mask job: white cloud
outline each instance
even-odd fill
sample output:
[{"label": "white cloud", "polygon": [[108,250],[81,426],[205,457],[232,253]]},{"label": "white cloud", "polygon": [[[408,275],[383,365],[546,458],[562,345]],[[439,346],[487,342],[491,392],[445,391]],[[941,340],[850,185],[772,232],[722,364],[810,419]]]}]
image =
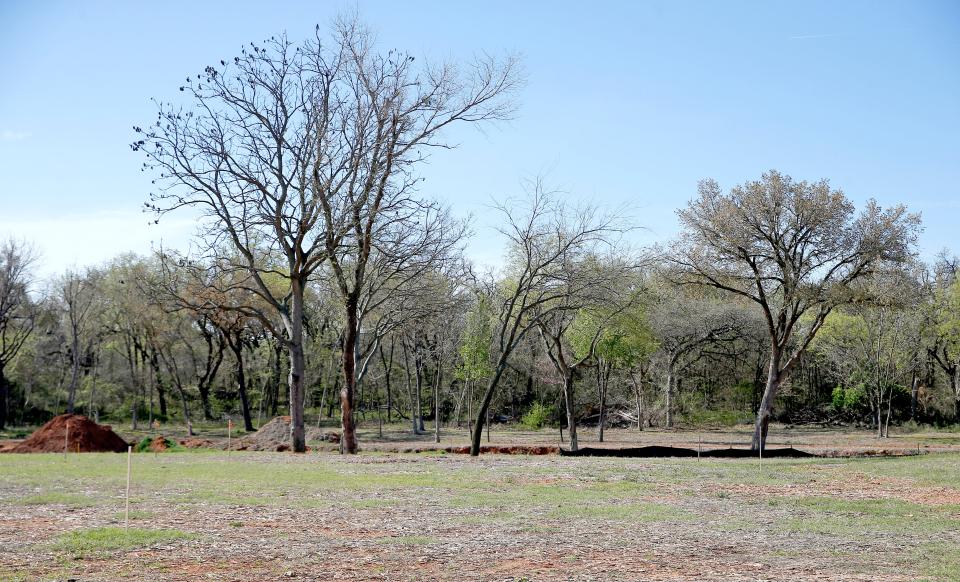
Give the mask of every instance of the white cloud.
[{"label": "white cloud", "polygon": [[196,221],[189,218],[172,217],[161,220],[159,224],[153,224],[148,214],[132,211],[119,212],[102,212],[19,219],[0,219],[0,239],[11,237],[32,243],[40,253],[39,272],[41,277],[48,277],[59,273],[68,268],[79,268],[100,264],[124,252],[146,254],[160,245],[179,249],[186,248],[195,229]]},{"label": "white cloud", "polygon": [[0,141],[19,141],[24,140],[31,137],[32,133],[28,132],[15,131],[9,130],[0,131]]}]

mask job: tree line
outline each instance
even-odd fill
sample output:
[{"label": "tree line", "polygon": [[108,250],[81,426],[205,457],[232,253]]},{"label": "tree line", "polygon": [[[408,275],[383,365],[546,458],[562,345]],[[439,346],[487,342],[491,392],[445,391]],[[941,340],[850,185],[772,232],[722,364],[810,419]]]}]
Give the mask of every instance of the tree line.
[{"label": "tree line", "polygon": [[275,36],[184,80],[179,101],[157,101],[157,119],[135,129],[134,148],[157,187],[144,207],[159,219],[171,212],[194,212],[201,229],[190,251],[158,250],[150,256],[122,255],[103,265],[63,274],[45,285],[33,280],[37,261],[28,243],[7,241],[0,252],[0,425],[37,423],[63,410],[138,423],[175,419],[190,428],[195,419],[242,418],[247,431],[282,411],[291,415],[291,449],[304,451],[306,424],[339,414],[342,452],[357,452],[356,423],[372,416],[405,420],[414,432],[466,424],[477,455],[484,426],[497,419],[557,423],[576,449],[578,424],[613,425],[668,426],[755,420],[753,448],[763,448],[771,419],[864,422],[886,436],[890,421],[947,422],[960,420],[960,294],[956,259],[946,250],[929,266],[916,258],[920,218],[902,205],[885,208],[870,200],[861,210],[826,180],[800,181],[774,170],[726,190],[705,179],[690,203],[678,211],[682,230],[674,241],[649,248],[630,248],[628,235],[638,226],[624,211],[574,203],[537,180],[495,204],[505,261],[495,270],[481,271],[465,257],[470,224],[421,191],[418,170],[433,149],[454,147],[443,137],[450,126],[490,124],[511,118],[524,76],[517,57],[482,57],[471,63],[422,64],[402,51],[378,51],[372,33],[355,19],[341,19],[303,44]]}]

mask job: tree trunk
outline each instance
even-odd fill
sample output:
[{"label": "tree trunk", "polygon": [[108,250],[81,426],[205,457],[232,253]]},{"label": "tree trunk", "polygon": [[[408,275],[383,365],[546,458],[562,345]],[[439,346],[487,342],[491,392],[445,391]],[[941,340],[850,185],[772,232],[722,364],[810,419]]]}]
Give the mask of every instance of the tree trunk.
[{"label": "tree trunk", "polygon": [[[460,393],[457,399],[457,403],[454,409],[453,415],[456,421],[456,426],[458,429],[462,427],[462,418],[463,404],[466,398],[466,394],[468,389],[468,382],[464,381],[461,388]],[[451,388],[454,386],[451,383]]]},{"label": "tree trunk", "polygon": [[342,435],[340,445],[340,451],[344,454],[356,454],[358,447],[355,429],[353,408],[356,383],[356,354],[359,330],[358,307],[356,300],[352,299],[346,302],[346,323],[344,332],[343,357],[344,384],[340,390]]},{"label": "tree trunk", "polygon": [[342,381],[342,374],[338,372],[335,375],[333,379],[333,384],[332,393],[335,395],[328,400],[326,416],[328,418],[333,418],[333,412],[339,397],[340,386]]},{"label": "tree trunk", "polygon": [[214,420],[210,398],[210,385],[213,383],[222,360],[223,348],[222,340],[218,337],[217,355],[215,355],[213,343],[213,334],[206,330],[203,332],[207,351],[206,353],[205,368],[202,376],[198,374],[197,385],[203,411],[204,419],[210,421]]},{"label": "tree trunk", "polygon": [[605,412],[606,396],[609,378],[609,372],[610,368],[607,366],[597,366],[597,376],[599,404],[598,438],[599,442],[604,442],[605,416]]},{"label": "tree trunk", "polygon": [[568,433],[571,451],[577,451],[578,447],[577,426],[575,410],[574,389],[574,372],[571,370],[564,375],[564,384],[563,389],[568,427]]},{"label": "tree trunk", "polygon": [[442,380],[442,363],[440,358],[438,358],[436,372],[436,376],[434,384],[435,432],[435,443],[441,443],[441,424],[440,391],[440,387]]},{"label": "tree trunk", "polygon": [[877,424],[878,438],[883,438],[883,424],[882,420],[884,391],[881,373],[882,361],[881,363],[882,353],[882,345],[884,317],[884,311],[880,310],[879,315],[878,332],[876,354],[876,386],[878,395],[876,420]]},{"label": "tree trunk", "polygon": [[323,416],[323,409],[327,400],[327,396],[328,388],[329,383],[325,381],[323,387],[318,407],[317,416],[317,428],[320,428],[321,420]]},{"label": "tree trunk", "polygon": [[269,393],[269,412],[272,419],[278,415],[280,395],[280,388],[282,376],[282,371],[281,356],[283,347],[278,338],[274,348],[273,369],[273,376],[274,380],[271,384],[271,389]]},{"label": "tree trunk", "polygon": [[891,386],[889,395],[887,403],[887,407],[886,416],[884,424],[884,437],[889,439],[889,426],[891,417],[892,409],[893,391],[893,387]]},{"label": "tree trunk", "polygon": [[154,394],[154,386],[155,382],[151,381],[149,384],[149,389],[148,418],[148,425],[153,426],[154,419],[153,418]]},{"label": "tree trunk", "polygon": [[9,391],[3,364],[0,362],[0,430],[4,430],[6,427],[6,421],[8,414],[9,407],[8,403],[9,399]]},{"label": "tree trunk", "polygon": [[672,410],[673,406],[672,402],[674,381],[673,364],[670,362],[667,373],[665,391],[665,428],[672,428],[673,424]]},{"label": "tree trunk", "polygon": [[199,392],[204,419],[210,421],[214,420],[209,396],[210,392],[210,387],[208,383],[202,380],[197,383],[198,392]]},{"label": "tree trunk", "polygon": [[391,338],[390,353],[390,357],[388,361],[385,355],[382,342],[378,347],[384,371],[384,377],[386,396],[386,403],[387,423],[392,422],[392,413],[393,403],[391,383],[393,358],[395,346],[394,340]]},{"label": "tree trunk", "polygon": [[631,371],[630,377],[635,389],[635,394],[637,418],[637,428],[639,432],[643,430],[642,422],[643,404],[642,392],[643,372],[641,367],[640,372],[641,376],[639,382],[635,377]]},{"label": "tree trunk", "polygon": [[467,380],[468,389],[467,402],[468,433],[472,432],[473,422],[473,406],[474,396],[473,391],[475,380]]},{"label": "tree trunk", "polygon": [[[129,334],[124,336],[124,342],[125,354],[130,374],[130,383],[134,385],[137,383],[138,377],[136,370],[137,352],[135,351],[134,342]],[[136,430],[136,398],[133,398],[133,404],[131,410],[131,420],[132,430]]]},{"label": "tree trunk", "polygon": [[75,327],[72,331],[72,342],[71,346],[72,354],[72,370],[71,379],[68,392],[67,405],[67,414],[74,414],[76,392],[79,379],[80,360],[78,331]]},{"label": "tree trunk", "polygon": [[181,401],[184,420],[187,428],[187,435],[191,437],[194,436],[192,426],[186,394],[182,386],[178,380],[175,383]]},{"label": "tree trunk", "polygon": [[422,397],[423,373],[423,362],[418,349],[415,355],[415,420],[417,424],[416,434],[420,434],[425,432],[423,416]]},{"label": "tree trunk", "polygon": [[955,420],[960,422],[960,365],[955,365],[950,376],[950,383],[955,402]]},{"label": "tree trunk", "polygon": [[158,401],[160,409],[160,415],[165,421],[168,417],[166,396],[162,381],[162,377],[158,355],[155,350],[152,350],[150,357],[150,364],[153,370],[155,379]]},{"label": "tree trunk", "polygon": [[92,371],[90,385],[90,389],[88,397],[88,401],[87,416],[90,418],[98,417],[95,414],[95,401],[97,394],[96,390],[97,384],[97,359],[94,359],[92,367]]},{"label": "tree trunk", "polygon": [[479,456],[483,428],[487,413],[495,390],[503,373],[507,366],[506,360],[502,355],[494,371],[494,373],[488,382],[476,416],[476,421],[473,427],[471,435],[471,445],[470,456]]},{"label": "tree trunk", "polygon": [[911,387],[910,419],[915,421],[918,400],[919,380],[919,376],[915,369],[912,376]]},{"label": "tree trunk", "polygon": [[884,438],[883,429],[883,421],[882,423],[883,409],[882,405],[883,403],[883,395],[881,391],[877,404],[876,418],[877,428],[877,438]]},{"label": "tree trunk", "polygon": [[245,431],[250,432],[254,431],[251,415],[246,381],[242,350],[243,346],[242,340],[236,336],[235,343],[231,341],[231,348],[234,354],[236,365],[236,378],[244,422],[244,427]]},{"label": "tree trunk", "polygon": [[771,354],[768,371],[768,377],[757,415],[751,447],[755,453],[765,449],[770,417],[777,392],[784,378],[781,375],[778,356],[775,349]]},{"label": "tree trunk", "polygon": [[410,406],[412,427],[412,431],[414,435],[420,434],[418,419],[417,402],[414,393],[412,378],[410,371],[410,359],[405,339],[402,344],[404,359],[404,369],[408,398]]},{"label": "tree trunk", "polygon": [[[289,328],[289,338],[288,348],[290,360],[290,367],[288,380],[289,388],[289,406],[291,421],[291,445],[293,452],[298,453],[306,452],[304,407],[305,397],[305,358],[303,348],[303,297],[304,291],[301,280],[291,279],[291,306]],[[279,367],[279,358],[276,366]]]}]

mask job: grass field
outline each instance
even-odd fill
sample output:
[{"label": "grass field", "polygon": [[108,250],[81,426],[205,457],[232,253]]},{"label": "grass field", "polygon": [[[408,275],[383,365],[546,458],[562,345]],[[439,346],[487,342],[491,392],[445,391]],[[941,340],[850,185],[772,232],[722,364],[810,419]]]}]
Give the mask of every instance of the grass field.
[{"label": "grass field", "polygon": [[506,580],[960,580],[960,453],[880,459],[767,460],[760,469],[756,460],[628,459],[504,456],[366,453],[350,459],[328,454],[205,452],[134,455],[130,529],[123,529],[126,456],[110,454],[56,455],[0,455],[0,579],[155,580],[258,580],[281,579],[360,580],[491,579]]}]

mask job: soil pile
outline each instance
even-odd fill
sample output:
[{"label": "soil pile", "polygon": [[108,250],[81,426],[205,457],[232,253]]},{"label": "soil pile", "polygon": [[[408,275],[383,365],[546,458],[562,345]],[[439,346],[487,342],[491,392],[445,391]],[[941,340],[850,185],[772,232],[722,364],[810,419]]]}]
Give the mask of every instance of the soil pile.
[{"label": "soil pile", "polygon": [[157,436],[147,445],[147,449],[154,452],[163,452],[169,449],[170,447],[167,439],[161,436]]},{"label": "soil pile", "polygon": [[[290,442],[291,420],[290,416],[279,416],[270,421],[253,434],[236,440],[229,448],[235,450],[268,451],[275,451],[280,452],[290,450]],[[321,441],[334,443],[339,442],[339,434],[334,432],[327,432],[314,428],[307,428],[305,437],[307,442]]]},{"label": "soil pile", "polygon": [[128,444],[107,425],[99,425],[86,417],[78,414],[63,414],[52,419],[19,444],[6,452],[23,453],[62,452],[66,449],[70,452],[126,452]]},{"label": "soil pile", "polygon": [[0,442],[0,453],[7,452],[11,452],[11,450],[17,446],[21,441],[11,441],[7,442]]},{"label": "soil pile", "polygon": [[178,441],[181,446],[188,449],[209,448],[217,448],[218,444],[212,440],[199,438],[186,438]]}]

